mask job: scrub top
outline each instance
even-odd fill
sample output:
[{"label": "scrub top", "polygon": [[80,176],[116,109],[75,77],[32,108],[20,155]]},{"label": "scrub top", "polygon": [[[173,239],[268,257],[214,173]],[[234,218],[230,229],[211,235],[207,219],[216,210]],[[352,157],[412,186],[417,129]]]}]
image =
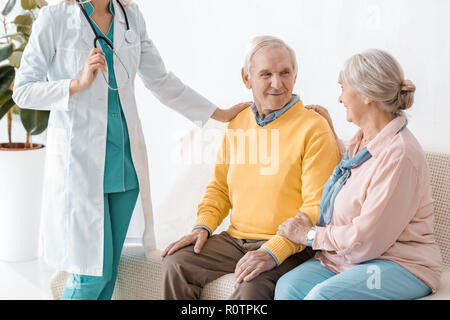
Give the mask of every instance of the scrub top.
[{"label": "scrub top", "polygon": [[[104,177],[104,193],[112,193],[123,192],[134,189],[139,187],[137,176],[132,160],[131,153],[128,130],[125,117],[123,113],[119,97],[119,91],[108,89],[108,115],[107,130],[106,153]],[[100,39],[97,43],[100,43],[102,49],[105,54],[108,70],[109,86],[113,88],[117,88],[113,61],[114,55],[112,51],[105,41]],[[114,18],[106,36],[104,34],[91,18],[90,18],[96,30],[98,34],[104,36],[113,44]],[[84,3],[83,6],[89,17],[94,13],[94,7],[89,3]],[[110,0],[110,12],[114,15],[114,7]],[[103,77],[100,74],[103,70],[99,70],[98,76]]]}]

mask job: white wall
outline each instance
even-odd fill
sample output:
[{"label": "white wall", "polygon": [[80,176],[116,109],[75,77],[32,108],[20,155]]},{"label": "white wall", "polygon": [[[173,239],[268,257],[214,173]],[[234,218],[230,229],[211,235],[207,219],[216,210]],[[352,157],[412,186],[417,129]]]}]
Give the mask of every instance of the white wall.
[{"label": "white wall", "polygon": [[450,1],[446,0],[321,0],[317,1],[287,0],[272,1],[260,0],[227,1],[215,0],[189,0],[154,1],[136,0],[147,19],[147,30],[159,49],[168,67],[193,87],[222,107],[251,98],[250,93],[243,87],[240,76],[244,48],[249,38],[255,35],[270,34],[281,37],[297,51],[300,71],[296,89],[301,95],[305,103],[318,103],[329,108],[337,127],[338,133],[348,139],[356,129],[345,121],[344,110],[337,102],[339,90],[337,75],[344,61],[353,54],[371,47],[381,48],[391,53],[399,60],[405,71],[406,77],[412,79],[417,86],[416,103],[408,113],[410,117],[410,127],[424,146],[443,151],[450,151],[450,131],[446,125],[450,115],[450,20],[448,16],[450,9]]},{"label": "white wall", "polygon": [[[280,37],[293,47],[297,54],[299,62],[299,76],[295,90],[306,104],[320,104],[328,108],[333,118],[337,132],[344,140],[349,138],[356,132],[356,127],[346,122],[344,108],[337,101],[340,89],[336,79],[344,61],[352,55],[367,48],[375,47],[388,51],[396,57],[404,68],[405,76],[413,81],[417,87],[415,105],[407,112],[410,127],[426,150],[450,152],[450,45],[450,0],[319,0],[315,1],[299,0],[248,0],[234,1],[212,0],[182,0],[160,1],[135,0],[146,17],[148,33],[156,44],[168,67],[187,83],[220,106],[227,107],[239,102],[251,99],[251,93],[243,86],[240,75],[245,46],[250,38],[256,35],[269,34]],[[152,190],[156,221],[173,221],[162,215],[161,206],[165,208],[165,199],[172,197],[174,202],[179,195],[171,192],[174,180],[183,168],[167,161],[167,157],[176,147],[176,136],[173,132],[181,128],[189,128],[189,123],[163,107],[140,86],[138,86],[139,109],[149,150]],[[189,213],[180,208],[180,212],[173,212],[173,220],[187,218],[180,215]],[[167,226],[158,225],[157,236],[163,242],[164,235],[159,229],[167,230]],[[175,238],[181,227],[175,223],[172,230]]]},{"label": "white wall", "polygon": [[[168,69],[175,72],[180,78],[221,107],[228,107],[238,102],[251,100],[251,93],[243,86],[240,76],[244,49],[249,39],[255,35],[268,34],[280,37],[293,47],[297,54],[299,62],[299,77],[294,91],[300,94],[305,104],[320,104],[328,108],[334,120],[337,133],[344,139],[350,138],[356,130],[354,125],[346,123],[344,109],[337,101],[339,90],[337,79],[338,73],[344,61],[353,54],[371,47],[383,49],[393,54],[403,66],[406,77],[412,80],[417,86],[415,106],[407,112],[409,119],[409,126],[425,149],[450,153],[450,32],[450,0],[313,0],[243,0],[237,1],[209,0],[178,0],[162,1],[134,0],[143,12],[147,22],[147,30],[159,49]],[[184,207],[176,210],[181,193],[172,193],[177,177],[186,173],[186,166],[177,165],[172,158],[179,148],[179,139],[193,127],[191,123],[160,104],[138,80],[137,89],[137,101],[148,149],[153,201],[157,226],[157,237],[162,245],[166,244],[168,237],[167,232],[171,230],[174,238],[180,233],[190,229],[192,225],[175,222],[184,221],[184,215],[195,215],[196,198],[187,212]],[[142,218],[138,207],[129,233],[129,237],[138,237],[142,229]],[[168,199],[172,201],[173,216],[164,217]],[[5,120],[0,125],[0,135],[3,139],[5,128]],[[200,181],[195,187],[202,187]]]}]

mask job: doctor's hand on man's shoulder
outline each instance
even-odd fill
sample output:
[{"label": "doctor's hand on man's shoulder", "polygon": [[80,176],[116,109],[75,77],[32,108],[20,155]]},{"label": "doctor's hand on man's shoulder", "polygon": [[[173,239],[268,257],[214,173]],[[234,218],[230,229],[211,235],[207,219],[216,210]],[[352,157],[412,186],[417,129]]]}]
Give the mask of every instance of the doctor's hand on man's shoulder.
[{"label": "doctor's hand on man's shoulder", "polygon": [[99,70],[100,69],[107,73],[107,66],[104,52],[98,48],[93,48],[90,53],[86,60],[80,77],[72,80],[70,84],[70,96],[89,87],[96,78]]},{"label": "doctor's hand on man's shoulder", "polygon": [[249,107],[252,105],[252,102],[243,102],[245,103],[240,103],[235,105],[228,109],[224,109],[218,108],[215,111],[211,116],[211,118],[217,121],[224,122],[228,122],[234,119],[240,112]]},{"label": "doctor's hand on man's shoulder", "polygon": [[209,233],[206,229],[198,228],[193,230],[191,234],[186,235],[179,240],[170,244],[163,252],[160,256],[164,258],[167,255],[171,255],[180,249],[189,245],[194,244],[194,253],[199,254],[204,245],[208,239]]}]

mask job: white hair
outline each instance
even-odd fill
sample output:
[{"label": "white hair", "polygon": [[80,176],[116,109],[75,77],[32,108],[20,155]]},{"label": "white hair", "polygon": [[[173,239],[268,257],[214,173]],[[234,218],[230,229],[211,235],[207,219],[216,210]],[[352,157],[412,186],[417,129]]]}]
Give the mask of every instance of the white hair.
[{"label": "white hair", "polygon": [[370,49],[353,56],[346,61],[339,75],[339,82],[352,86],[357,92],[363,96],[378,102],[381,108],[386,111],[390,112],[396,116],[401,115],[403,110],[410,108],[413,104],[414,100],[414,93],[416,88],[412,81],[404,79],[404,74],[402,68],[394,57],[387,52],[377,49]]},{"label": "white hair", "polygon": [[296,56],[294,50],[283,41],[280,39],[273,36],[264,35],[262,36],[258,36],[251,39],[247,47],[245,56],[244,67],[245,74],[249,75],[250,73],[252,58],[257,51],[264,47],[279,47],[281,46],[286,48],[290,53],[294,69],[294,73],[296,74],[298,70],[298,66]]}]

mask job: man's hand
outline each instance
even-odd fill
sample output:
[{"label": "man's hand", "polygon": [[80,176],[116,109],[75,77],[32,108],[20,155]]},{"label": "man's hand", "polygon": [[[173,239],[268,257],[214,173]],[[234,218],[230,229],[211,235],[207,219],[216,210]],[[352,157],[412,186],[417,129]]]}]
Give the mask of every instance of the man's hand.
[{"label": "man's hand", "polygon": [[241,103],[234,106],[228,109],[225,109],[217,108],[211,117],[212,119],[223,122],[228,122],[232,120],[242,111],[252,105],[252,102],[244,102],[246,103]]},{"label": "man's hand", "polygon": [[164,258],[168,254],[170,255],[174,253],[178,250],[189,245],[194,244],[194,253],[199,254],[202,248],[206,242],[208,238],[208,231],[202,228],[196,229],[190,234],[183,237],[179,240],[170,244],[164,251],[161,255]]},{"label": "man's hand", "polygon": [[236,266],[235,271],[235,279],[238,284],[244,281],[248,282],[255,278],[263,272],[268,271],[276,267],[276,263],[274,259],[266,250],[262,249],[257,250],[248,252],[246,255],[239,260]]},{"label": "man's hand", "polygon": [[313,226],[313,225],[309,217],[299,210],[297,213],[297,217],[287,219],[284,223],[279,226],[277,234],[284,237],[297,244],[306,245],[307,247],[307,241],[306,237],[307,233]]}]

